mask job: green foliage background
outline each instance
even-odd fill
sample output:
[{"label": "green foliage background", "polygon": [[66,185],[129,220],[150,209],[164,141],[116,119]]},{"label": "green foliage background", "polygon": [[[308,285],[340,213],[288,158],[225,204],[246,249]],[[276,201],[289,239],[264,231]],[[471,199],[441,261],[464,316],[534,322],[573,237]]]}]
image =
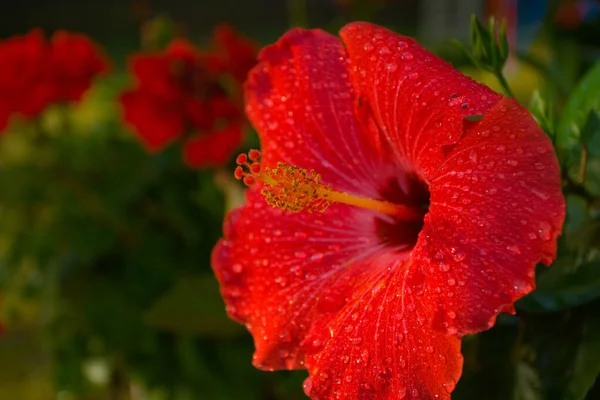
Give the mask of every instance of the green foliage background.
[{"label": "green foliage background", "polygon": [[[17,120],[0,140],[0,318],[8,329],[0,341],[0,399],[211,399],[288,400],[305,398],[300,387],[306,372],[259,372],[251,366],[253,343],[244,329],[228,319],[210,265],[210,251],[220,236],[223,213],[241,201],[242,188],[231,180],[232,165],[217,170],[193,171],[182,164],[178,147],[149,156],[122,123],[115,97],[129,84],[122,49],[107,47],[118,67],[116,71],[98,81],[80,106],[50,108],[36,124]],[[516,53],[521,73],[509,77],[504,72],[507,50],[485,23],[473,23],[470,43],[459,49],[445,44],[433,49],[476,78],[502,91],[508,84],[520,101],[528,105],[556,146],[563,170],[568,213],[557,262],[549,269],[539,268],[537,291],[517,303],[517,316],[502,316],[492,330],[463,339],[464,373],[452,397],[458,399],[600,399],[600,283],[600,71],[599,54],[600,20],[595,20],[568,32],[557,30],[552,17],[560,2],[552,2],[544,25],[528,53]],[[338,9],[325,27],[334,32],[346,19],[385,20],[386,8],[379,3],[357,1],[354,8]],[[312,24],[315,19],[302,1],[289,1],[289,18],[295,24]],[[266,43],[274,41],[283,31],[269,26],[253,36]],[[414,32],[414,26],[387,24],[404,34]],[[250,133],[244,147],[256,146],[256,137]]]}]

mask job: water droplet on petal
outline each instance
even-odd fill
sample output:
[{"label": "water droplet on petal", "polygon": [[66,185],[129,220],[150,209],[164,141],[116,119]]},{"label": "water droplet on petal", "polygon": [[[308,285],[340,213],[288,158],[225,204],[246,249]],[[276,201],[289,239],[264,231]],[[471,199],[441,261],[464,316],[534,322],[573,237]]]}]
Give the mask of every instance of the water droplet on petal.
[{"label": "water droplet on petal", "polygon": [[401,56],[402,59],[406,61],[412,60],[414,58],[413,54],[412,54],[408,52],[403,52]]},{"label": "water droplet on petal", "polygon": [[242,272],[243,272],[243,266],[241,264],[237,263],[236,263],[232,265],[232,269],[234,273],[238,274]]},{"label": "water droplet on petal", "polygon": [[408,44],[404,41],[398,41],[397,45],[399,50],[403,50],[407,48],[408,46]]},{"label": "water droplet on petal", "polygon": [[447,263],[440,263],[439,268],[439,270],[443,272],[447,272],[450,271],[451,268],[449,264]]},{"label": "water droplet on petal", "polygon": [[406,396],[406,388],[402,387],[401,386],[398,390],[398,398],[400,399],[404,399]]},{"label": "water droplet on petal", "polygon": [[470,160],[473,164],[477,164],[478,160],[478,155],[475,151],[471,151],[469,154],[469,158]]},{"label": "water droplet on petal", "polygon": [[425,349],[427,353],[431,354],[435,351],[434,350],[432,346],[427,346],[426,349]]},{"label": "water droplet on petal", "polygon": [[541,170],[545,169],[545,165],[544,164],[540,162],[536,162],[534,165],[535,169],[537,170]]},{"label": "water droplet on petal", "polygon": [[552,230],[551,225],[543,221],[540,225],[538,232],[541,239],[545,241],[549,241],[552,237]]},{"label": "water droplet on petal", "polygon": [[456,262],[460,262],[462,261],[466,258],[466,254],[463,252],[459,250],[458,250],[453,254],[453,258]]},{"label": "water droplet on petal", "polygon": [[451,378],[449,378],[443,385],[447,393],[451,393],[454,389],[456,385],[456,382]]},{"label": "water droplet on petal", "polygon": [[507,250],[514,254],[520,254],[521,252],[518,246],[514,245],[508,245],[507,248]]},{"label": "water droplet on petal", "polygon": [[307,255],[305,252],[301,251],[296,251],[295,254],[296,258],[300,259],[304,259],[308,256]]},{"label": "water droplet on petal", "polygon": [[303,389],[306,396],[311,397],[312,385],[312,379],[313,378],[309,377],[307,378],[306,378],[303,384]]},{"label": "water droplet on petal", "polygon": [[382,46],[379,51],[380,55],[386,55],[391,54],[391,53],[390,49],[386,46]]},{"label": "water droplet on petal", "polygon": [[368,42],[367,41],[364,45],[364,51],[366,52],[370,52],[374,49],[374,45],[372,43]]},{"label": "water droplet on petal", "polygon": [[398,69],[398,65],[395,63],[388,63],[386,67],[388,71],[393,73],[394,72]]},{"label": "water droplet on petal", "polygon": [[324,257],[325,256],[321,253],[315,253],[310,257],[311,261],[315,261],[316,262],[321,261]]},{"label": "water droplet on petal", "polygon": [[419,393],[417,389],[412,389],[411,392],[411,396],[416,398],[417,397],[419,396]]}]

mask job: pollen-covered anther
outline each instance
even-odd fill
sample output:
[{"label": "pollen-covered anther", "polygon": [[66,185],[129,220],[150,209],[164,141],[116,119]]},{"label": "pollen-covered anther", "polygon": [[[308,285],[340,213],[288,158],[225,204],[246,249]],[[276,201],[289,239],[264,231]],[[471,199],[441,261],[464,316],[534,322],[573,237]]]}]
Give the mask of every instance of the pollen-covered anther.
[{"label": "pollen-covered anther", "polygon": [[262,193],[266,200],[271,206],[292,212],[299,212],[305,210],[310,213],[315,212],[323,212],[332,204],[327,199],[328,193],[333,189],[328,185],[324,185],[320,182],[321,176],[313,170],[307,170],[296,166],[292,166],[282,163],[278,163],[276,168],[266,168],[261,177],[265,183]]}]

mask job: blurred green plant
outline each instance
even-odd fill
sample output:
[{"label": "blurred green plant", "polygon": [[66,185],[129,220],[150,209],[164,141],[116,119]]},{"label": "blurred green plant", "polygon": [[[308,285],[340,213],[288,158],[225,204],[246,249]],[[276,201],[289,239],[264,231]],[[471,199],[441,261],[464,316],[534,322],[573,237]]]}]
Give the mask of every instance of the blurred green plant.
[{"label": "blurred green plant", "polygon": [[[129,83],[129,77],[117,72],[98,81],[79,106],[55,105],[34,121],[15,120],[0,142],[0,319],[8,330],[0,340],[0,398],[39,399],[241,399],[272,400],[305,398],[300,389],[305,372],[262,374],[251,366],[253,344],[243,329],[228,319],[210,267],[210,251],[220,236],[223,213],[244,200],[239,184],[231,179],[230,164],[216,170],[193,171],[183,164],[177,148],[149,156],[123,126],[115,98]],[[463,339],[464,374],[453,395],[454,399],[600,399],[600,318],[600,120],[600,61],[591,67],[580,60],[560,61],[562,45],[555,45],[550,60],[529,62],[541,75],[555,77],[530,100],[530,110],[558,148],[567,202],[567,221],[559,245],[559,258],[551,268],[538,267],[537,290],[517,303],[517,316],[503,316],[492,330]],[[513,95],[503,69],[509,55],[504,25],[493,21],[487,26],[473,18],[470,48],[460,45],[472,64],[495,75],[508,95]],[[168,21],[160,20],[154,26],[162,34],[175,32]],[[162,47],[166,41],[160,34],[153,46]],[[551,44],[557,34],[550,27],[547,34]],[[246,142],[256,145],[256,137],[250,136]],[[557,89],[557,80],[566,86]]]}]

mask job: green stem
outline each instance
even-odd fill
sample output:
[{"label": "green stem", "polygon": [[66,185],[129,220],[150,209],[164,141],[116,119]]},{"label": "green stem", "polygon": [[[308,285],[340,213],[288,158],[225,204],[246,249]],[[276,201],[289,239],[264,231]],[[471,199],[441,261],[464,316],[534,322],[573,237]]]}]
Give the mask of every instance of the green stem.
[{"label": "green stem", "polygon": [[503,88],[505,92],[508,97],[515,98],[515,96],[510,87],[501,70],[500,69],[496,69],[495,71],[494,69],[494,74]]}]

